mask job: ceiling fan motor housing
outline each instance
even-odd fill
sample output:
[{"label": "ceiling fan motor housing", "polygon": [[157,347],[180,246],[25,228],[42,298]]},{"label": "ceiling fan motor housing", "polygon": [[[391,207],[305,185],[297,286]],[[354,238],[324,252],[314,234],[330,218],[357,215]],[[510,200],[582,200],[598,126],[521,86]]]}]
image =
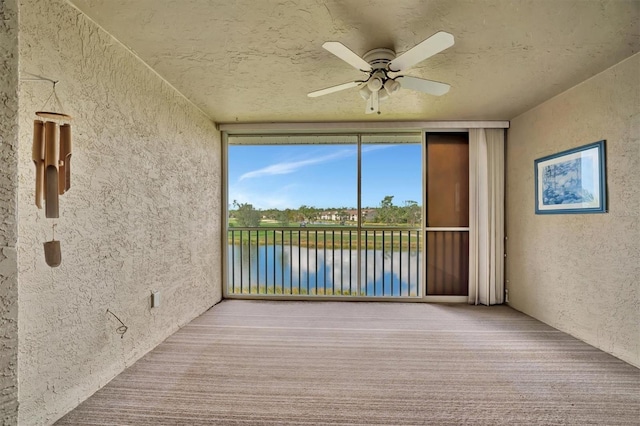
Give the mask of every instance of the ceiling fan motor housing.
[{"label": "ceiling fan motor housing", "polygon": [[371,67],[374,71],[379,70],[387,70],[388,63],[395,59],[396,55],[394,51],[390,49],[384,48],[376,48],[368,52],[362,57],[365,61],[369,63]]}]

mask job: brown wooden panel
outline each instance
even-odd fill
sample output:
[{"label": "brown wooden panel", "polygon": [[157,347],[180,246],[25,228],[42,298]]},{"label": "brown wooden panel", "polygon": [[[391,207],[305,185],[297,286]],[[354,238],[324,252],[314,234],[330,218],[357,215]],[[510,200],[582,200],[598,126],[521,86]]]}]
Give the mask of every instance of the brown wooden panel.
[{"label": "brown wooden panel", "polygon": [[427,187],[426,191],[427,215],[427,227],[466,227],[469,223],[469,204],[468,200],[469,188],[469,167],[468,134],[449,133],[445,134],[427,134]]},{"label": "brown wooden panel", "polygon": [[469,241],[467,231],[443,231],[441,232],[427,232],[426,250],[427,268],[427,295],[468,295],[468,251]]}]

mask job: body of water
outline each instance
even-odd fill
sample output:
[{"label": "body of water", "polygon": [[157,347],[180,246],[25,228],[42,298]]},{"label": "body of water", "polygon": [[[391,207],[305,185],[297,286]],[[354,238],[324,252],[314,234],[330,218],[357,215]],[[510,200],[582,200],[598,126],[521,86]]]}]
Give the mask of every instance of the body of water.
[{"label": "body of water", "polygon": [[[290,294],[313,295],[407,296],[419,296],[418,286],[421,272],[421,253],[415,250],[379,249],[358,250],[323,248],[312,248],[293,245],[253,245],[229,244],[228,249],[228,293],[245,294]],[[358,253],[361,257],[361,283],[358,288]]]}]

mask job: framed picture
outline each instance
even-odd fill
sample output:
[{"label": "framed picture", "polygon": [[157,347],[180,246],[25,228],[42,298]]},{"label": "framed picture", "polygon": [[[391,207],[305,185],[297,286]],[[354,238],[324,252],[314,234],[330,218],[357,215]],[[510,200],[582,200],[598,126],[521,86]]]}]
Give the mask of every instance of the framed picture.
[{"label": "framed picture", "polygon": [[535,214],[597,213],[606,213],[605,140],[600,141],[538,159],[534,161],[535,177]]}]

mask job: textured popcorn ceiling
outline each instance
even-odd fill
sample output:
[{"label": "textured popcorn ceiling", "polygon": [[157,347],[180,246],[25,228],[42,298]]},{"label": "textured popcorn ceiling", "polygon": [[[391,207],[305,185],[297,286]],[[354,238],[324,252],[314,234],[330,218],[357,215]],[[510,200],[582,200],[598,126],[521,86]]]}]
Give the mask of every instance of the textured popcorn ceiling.
[{"label": "textured popcorn ceiling", "polygon": [[[133,51],[217,122],[359,120],[417,120],[510,119],[611,66],[639,51],[640,2],[620,0],[610,1],[586,0],[493,0],[475,1],[453,0],[153,0],[71,0],[75,5]],[[403,89],[396,97],[381,104],[382,116],[364,115],[365,103],[354,89],[313,99],[307,97],[306,92],[362,78],[362,74],[321,48],[324,41],[339,41],[361,55],[373,48],[388,47],[402,53],[441,29],[455,35],[454,47],[415,66],[406,74],[450,83],[453,89],[441,98]]]}]

